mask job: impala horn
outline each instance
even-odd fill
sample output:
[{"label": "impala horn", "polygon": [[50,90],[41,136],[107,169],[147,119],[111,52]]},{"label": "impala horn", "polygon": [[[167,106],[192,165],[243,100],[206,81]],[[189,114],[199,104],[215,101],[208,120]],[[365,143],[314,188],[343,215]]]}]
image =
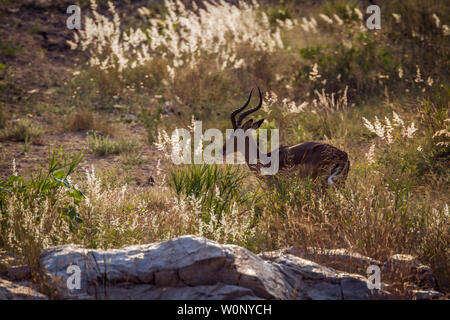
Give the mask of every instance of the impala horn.
[{"label": "impala horn", "polygon": [[[240,115],[236,123],[236,127],[240,127],[242,122],[244,118],[252,113],[253,113],[260,109],[262,105],[262,94],[258,86],[257,90],[258,89],[260,100],[258,105],[254,108],[246,111]],[[251,91],[249,99],[251,97]],[[247,103],[248,104],[249,100]],[[253,92],[253,89],[252,90]]]},{"label": "impala horn", "polygon": [[254,87],[250,93],[248,99],[245,104],[241,107],[233,111],[230,116],[234,131],[235,129],[241,125],[242,120],[248,115],[256,111],[261,107],[262,103],[262,95],[260,89],[258,88],[259,95],[260,97],[260,101],[257,107],[254,108],[247,111],[240,115],[237,122],[235,118],[237,114],[244,110],[248,105],[251,99]]}]

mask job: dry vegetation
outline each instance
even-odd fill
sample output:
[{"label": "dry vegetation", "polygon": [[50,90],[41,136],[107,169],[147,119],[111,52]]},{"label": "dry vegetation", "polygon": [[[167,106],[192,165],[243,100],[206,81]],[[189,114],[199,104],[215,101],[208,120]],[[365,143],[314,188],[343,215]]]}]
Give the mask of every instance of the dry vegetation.
[{"label": "dry vegetation", "polygon": [[[391,1],[381,6],[382,30],[367,30],[365,24],[367,2],[328,0],[324,1],[240,2],[239,7],[223,2],[185,6],[180,2],[166,1],[165,5],[142,6],[125,21],[121,20],[127,1],[117,8],[111,3],[83,4],[86,13],[83,31],[70,37],[69,46],[79,55],[69,78],[57,84],[57,97],[50,106],[2,99],[2,105],[22,104],[24,111],[13,116],[0,110],[1,141],[23,141],[31,144],[44,132],[77,131],[86,132],[82,143],[71,150],[83,150],[87,158],[76,152],[66,153],[58,147],[48,149],[48,165],[37,172],[16,172],[16,154],[3,150],[0,162],[11,171],[0,183],[0,247],[22,256],[30,265],[36,265],[39,252],[46,246],[69,243],[105,248],[164,240],[184,234],[197,234],[225,243],[234,243],[258,252],[290,246],[325,248],[348,248],[377,259],[384,259],[393,253],[410,253],[433,267],[442,291],[450,290],[449,150],[450,146],[449,85],[449,7],[446,1]],[[188,165],[175,167],[170,160],[170,134],[174,128],[192,128],[191,119],[203,120],[203,128],[229,128],[229,111],[242,104],[250,88],[259,85],[266,93],[261,114],[266,120],[262,128],[280,128],[281,145],[313,140],[330,143],[346,151],[352,163],[346,188],[330,190],[326,196],[318,192],[314,181],[302,181],[294,177],[286,178],[276,190],[255,179],[245,166]],[[12,96],[8,62],[0,60],[0,90]],[[111,159],[122,170],[120,175],[96,162],[94,155]],[[149,181],[138,185],[129,170],[151,166],[151,174],[139,171]],[[40,126],[32,125],[26,117],[28,113],[40,115]],[[143,157],[144,148],[158,150],[150,157]],[[140,127],[139,131],[126,131],[131,125]]]}]

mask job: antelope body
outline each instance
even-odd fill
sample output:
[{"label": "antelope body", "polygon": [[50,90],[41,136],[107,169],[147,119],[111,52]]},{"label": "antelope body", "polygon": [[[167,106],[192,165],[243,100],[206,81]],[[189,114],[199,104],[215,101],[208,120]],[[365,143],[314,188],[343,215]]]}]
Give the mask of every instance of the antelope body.
[{"label": "antelope body", "polygon": [[[322,184],[331,186],[338,185],[343,186],[347,177],[350,166],[350,162],[347,153],[329,144],[314,142],[307,142],[296,145],[278,148],[279,170],[278,175],[283,175],[295,173],[299,173],[302,178],[310,177],[312,179],[318,179]],[[231,114],[231,120],[234,130],[234,134],[229,137],[229,139],[237,139],[241,133],[252,129],[256,130],[260,127],[264,119],[255,122],[251,119],[242,124],[243,119],[250,114],[260,109],[262,104],[262,95],[258,87],[260,99],[259,104],[254,108],[243,112],[236,121],[235,117],[247,107],[252,97],[253,88],[247,101],[241,108],[234,110]],[[245,141],[245,146],[244,155],[246,162],[252,171],[258,171],[263,165],[260,161],[262,157],[270,157],[271,153],[265,154],[260,151],[252,137],[248,137]],[[230,150],[225,142],[223,149],[223,156],[232,153],[237,152],[236,143],[230,144],[236,147]],[[252,159],[249,151],[252,144],[257,151],[256,155],[256,159]]]}]

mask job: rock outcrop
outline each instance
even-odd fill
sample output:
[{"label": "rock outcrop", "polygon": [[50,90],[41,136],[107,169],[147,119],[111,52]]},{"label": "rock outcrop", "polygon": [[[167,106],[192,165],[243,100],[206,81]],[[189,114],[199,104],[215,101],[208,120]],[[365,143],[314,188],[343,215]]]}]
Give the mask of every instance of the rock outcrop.
[{"label": "rock outcrop", "polygon": [[37,290],[31,281],[32,275],[30,267],[26,266],[16,257],[3,251],[0,251],[0,300],[47,300],[48,298]]},{"label": "rock outcrop", "polygon": [[[372,299],[389,298],[390,294],[382,290],[368,290],[367,279],[360,275],[337,271],[291,254],[284,254],[266,259],[262,256],[258,256],[243,248],[233,245],[222,245],[204,238],[193,236],[184,236],[166,242],[108,250],[91,250],[71,245],[48,248],[41,254],[41,266],[52,285],[63,299]],[[71,264],[79,267],[80,289],[69,290],[67,282],[71,288],[76,284],[74,276],[66,271]]]},{"label": "rock outcrop", "polygon": [[48,300],[48,298],[43,294],[34,289],[29,282],[12,282],[8,280],[0,278],[0,300]]},{"label": "rock outcrop", "polygon": [[[63,299],[214,299],[327,299],[338,300],[361,299],[394,299],[400,297],[392,284],[400,279],[408,284],[408,293],[402,292],[402,296],[414,299],[437,299],[443,295],[436,290],[437,285],[430,268],[420,263],[413,257],[405,255],[396,255],[382,262],[343,249],[321,250],[290,248],[255,255],[246,249],[233,245],[224,245],[196,236],[184,236],[164,242],[106,250],[90,249],[75,245],[67,245],[48,248],[41,253],[40,260],[41,275],[50,289],[57,293],[56,298]],[[31,278],[31,270],[24,266],[14,266],[0,273],[0,299],[46,299],[44,295],[32,289],[27,281]],[[383,277],[381,289],[369,289],[366,271],[369,265],[379,265]]]},{"label": "rock outcrop", "polygon": [[400,254],[393,255],[383,262],[367,257],[355,252],[345,249],[323,249],[311,248],[303,249],[291,247],[285,249],[259,254],[263,259],[273,260],[275,257],[287,255],[295,255],[309,260],[313,260],[324,266],[345,272],[366,275],[368,266],[379,266],[382,283],[382,289],[391,293],[390,298],[394,299],[398,298],[407,299],[431,299],[440,298],[444,296],[439,290],[437,282],[430,267],[423,264],[414,257],[410,255]]}]

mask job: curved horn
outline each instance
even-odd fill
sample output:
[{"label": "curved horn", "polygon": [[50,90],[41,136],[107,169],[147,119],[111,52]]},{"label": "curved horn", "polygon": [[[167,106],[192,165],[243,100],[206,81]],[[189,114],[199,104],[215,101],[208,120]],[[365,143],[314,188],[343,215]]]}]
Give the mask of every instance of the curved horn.
[{"label": "curved horn", "polygon": [[258,89],[260,100],[259,104],[254,108],[249,110],[248,110],[240,115],[237,121],[236,126],[240,126],[243,119],[248,115],[260,109],[262,105],[262,94],[258,86]]},{"label": "curved horn", "polygon": [[242,107],[235,110],[231,113],[231,120],[233,127],[233,129],[236,129],[237,126],[235,118],[236,115],[247,107],[250,101],[252,96],[253,88],[252,89],[250,93],[247,101]]}]

